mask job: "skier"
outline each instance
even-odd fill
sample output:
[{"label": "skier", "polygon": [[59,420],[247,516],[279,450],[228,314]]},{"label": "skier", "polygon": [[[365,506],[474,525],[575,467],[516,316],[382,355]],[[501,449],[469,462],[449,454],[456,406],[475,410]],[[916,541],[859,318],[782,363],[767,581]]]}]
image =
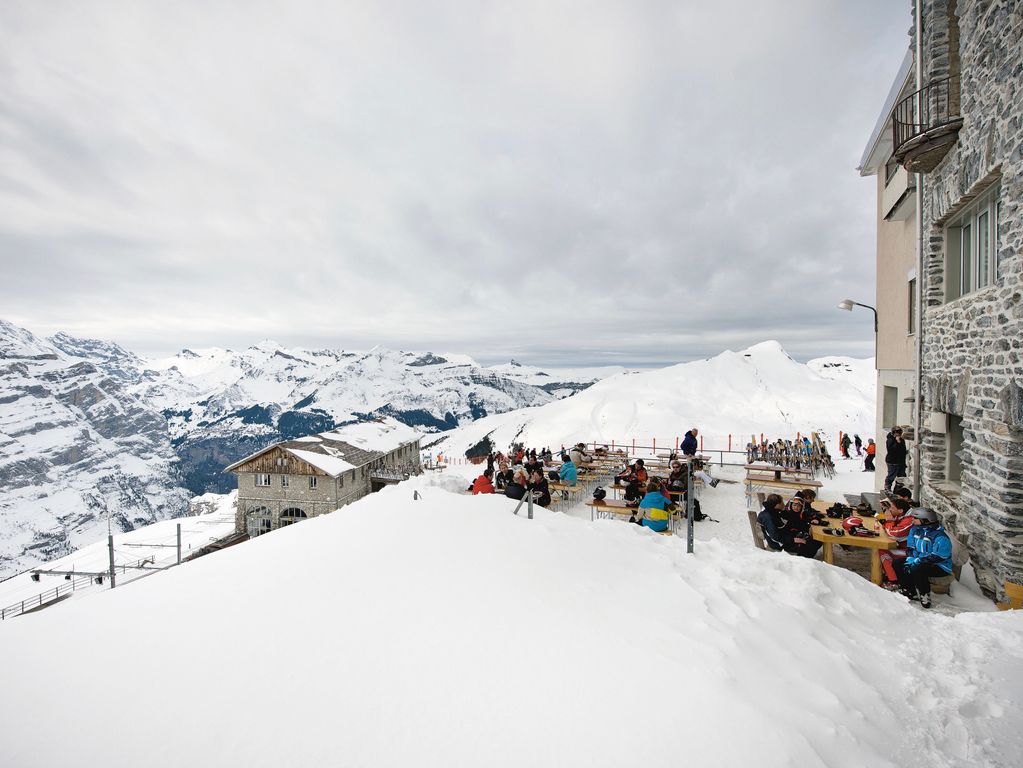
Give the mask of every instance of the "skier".
[{"label": "skier", "polygon": [[852,440],[846,432],[842,438],[840,444],[841,455],[846,459],[850,459],[849,448],[852,444]]},{"label": "skier", "polygon": [[865,449],[864,470],[866,472],[874,472],[875,470],[874,462],[876,453],[876,445],[874,439],[868,439],[868,443]]},{"label": "skier", "polygon": [[924,608],[931,608],[930,585],[930,576],[946,576],[952,573],[953,568],[951,540],[939,522],[936,513],[932,510],[920,507],[913,510],[912,515],[917,523],[910,531],[907,540],[908,556],[904,565],[900,584],[905,594],[912,599],[918,599]]},{"label": "skier", "polygon": [[682,454],[689,456],[695,456],[698,446],[697,436],[698,434],[698,429],[694,427],[687,431],[681,445]]},{"label": "skier", "polygon": [[862,456],[862,440],[858,434],[854,434],[854,445],[856,452],[856,456]]}]

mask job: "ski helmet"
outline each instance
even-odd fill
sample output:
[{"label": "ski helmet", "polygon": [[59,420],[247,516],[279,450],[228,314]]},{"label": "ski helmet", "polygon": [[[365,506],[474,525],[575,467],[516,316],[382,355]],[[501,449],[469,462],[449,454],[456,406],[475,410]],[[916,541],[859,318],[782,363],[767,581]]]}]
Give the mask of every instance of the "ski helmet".
[{"label": "ski helmet", "polygon": [[861,518],[856,516],[851,516],[843,519],[843,529],[851,535],[855,535],[854,531],[859,528],[863,527],[863,522]]}]

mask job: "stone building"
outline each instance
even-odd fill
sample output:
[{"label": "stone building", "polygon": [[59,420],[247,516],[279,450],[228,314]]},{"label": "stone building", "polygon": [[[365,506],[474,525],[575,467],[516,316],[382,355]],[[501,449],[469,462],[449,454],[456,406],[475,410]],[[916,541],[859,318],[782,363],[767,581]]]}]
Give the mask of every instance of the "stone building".
[{"label": "stone building", "polygon": [[1019,357],[1023,339],[1023,204],[1023,5],[1016,0],[920,0],[912,7],[911,51],[914,77],[911,93],[901,92],[885,118],[891,127],[891,161],[909,172],[917,203],[918,329],[920,387],[911,394],[920,468],[919,481],[923,503],[934,508],[970,558],[984,590],[1000,596],[1002,580],[1023,581],[1023,369]]},{"label": "stone building", "polygon": [[273,444],[224,469],[238,476],[238,496],[236,516],[236,529],[253,537],[302,520],[332,511],[386,485],[420,473],[420,435],[410,428],[393,421],[357,423],[328,432]]}]

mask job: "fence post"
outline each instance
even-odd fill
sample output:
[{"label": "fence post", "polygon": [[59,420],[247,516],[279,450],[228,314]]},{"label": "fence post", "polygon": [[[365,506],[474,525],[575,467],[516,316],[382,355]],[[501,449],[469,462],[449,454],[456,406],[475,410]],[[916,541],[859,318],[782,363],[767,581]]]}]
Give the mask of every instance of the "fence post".
[{"label": "fence post", "polygon": [[636,452],[635,445],[635,438],[633,438],[632,441],[632,454],[634,457]]},{"label": "fence post", "polygon": [[687,553],[693,553],[694,549],[694,494],[693,471],[693,462],[686,462],[687,486],[686,494],[687,504]]},{"label": "fence post", "polygon": [[177,565],[181,564],[182,541],[181,530],[181,525],[179,522],[176,526],[176,537]]},{"label": "fence post", "polygon": [[676,436],[675,443],[675,451],[677,452],[679,448],[679,438],[680,437]]},{"label": "fence post", "polygon": [[730,433],[729,432],[728,439],[728,451],[731,452],[732,447],[731,449],[732,437]]},{"label": "fence post", "polygon": [[652,440],[653,453],[656,457],[656,437],[653,437]]},{"label": "fence post", "polygon": [[704,448],[704,438],[701,434],[700,439],[700,451],[703,452]]},{"label": "fence post", "polygon": [[115,569],[114,554],[113,537],[111,533],[108,537],[109,563],[110,579],[110,587],[112,590],[115,586]]}]

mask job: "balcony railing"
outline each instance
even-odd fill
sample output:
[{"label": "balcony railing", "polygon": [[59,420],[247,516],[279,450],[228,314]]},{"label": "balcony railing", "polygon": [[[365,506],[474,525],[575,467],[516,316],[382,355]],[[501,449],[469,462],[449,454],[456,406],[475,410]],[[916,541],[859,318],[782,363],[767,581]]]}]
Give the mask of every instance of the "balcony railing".
[{"label": "balcony railing", "polygon": [[898,102],[893,110],[893,157],[911,172],[926,172],[934,168],[955,141],[963,121],[960,112],[960,79],[958,74],[934,81]]}]

